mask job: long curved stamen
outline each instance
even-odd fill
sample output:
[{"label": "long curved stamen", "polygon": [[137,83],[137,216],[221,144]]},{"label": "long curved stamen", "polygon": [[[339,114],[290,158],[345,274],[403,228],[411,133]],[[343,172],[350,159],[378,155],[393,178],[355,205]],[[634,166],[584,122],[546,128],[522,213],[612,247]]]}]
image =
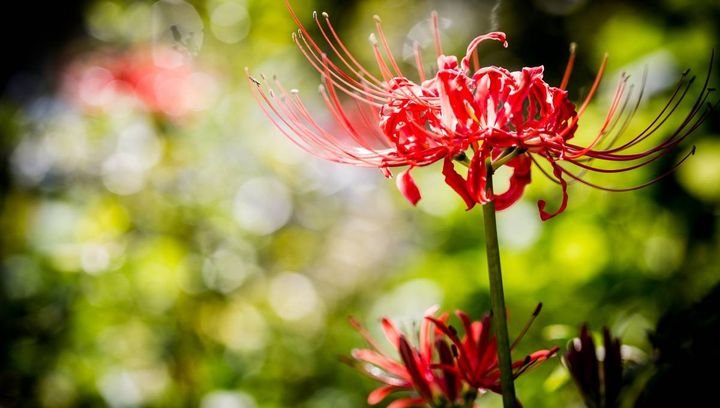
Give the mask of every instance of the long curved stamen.
[{"label": "long curved stamen", "polygon": [[618,85],[616,92],[604,122],[600,130],[595,138],[587,147],[566,156],[571,159],[577,158],[582,156],[593,149],[596,144],[600,141],[609,125],[610,124],[621,101],[623,96],[628,77],[624,76],[622,80]]},{"label": "long curved stamen", "polygon": [[551,181],[556,184],[560,184],[560,182],[544,169],[537,160],[534,156],[534,155],[531,154],[529,155],[532,161],[545,177]]},{"label": "long curved stamen", "polygon": [[[356,60],[340,40],[331,24],[327,13],[322,13],[323,17],[325,17],[327,24],[338,44],[345,54],[353,63],[358,69],[374,82],[373,86],[378,90],[382,91],[381,81],[379,80],[360,64]],[[294,11],[287,0],[284,0],[286,7],[290,13],[294,21],[299,28],[299,32],[304,39],[307,46],[313,55],[323,54],[322,48],[315,42]],[[316,11],[313,16],[323,36],[336,54],[345,65],[354,73],[357,72],[347,62],[341,53],[335,47],[325,32],[318,20]],[[332,64],[332,68],[349,79],[353,79],[350,76],[334,64]]]},{"label": "long curved stamen", "polygon": [[373,348],[377,351],[382,352],[382,348],[369,333],[365,327],[358,321],[353,317],[348,317],[348,321],[351,325],[363,338],[369,346]]},{"label": "long curved stamen", "polygon": [[[634,114],[634,109],[627,110],[634,95],[634,84],[630,84],[623,98],[622,105],[607,128],[603,133],[603,141],[609,135],[614,134],[604,145],[612,145],[617,138],[622,134],[624,129],[628,126]],[[639,106],[635,97],[636,101],[635,106]],[[616,131],[615,131],[619,124],[620,128]]]},{"label": "long curved stamen", "polygon": [[[612,169],[602,168],[597,167],[589,165],[585,162],[582,162],[578,160],[565,160],[568,162],[589,171],[604,173],[619,173],[633,170],[650,164],[654,162],[660,158],[665,156],[665,154],[656,154],[646,160],[630,166],[626,167]],[[580,174],[577,176],[582,177]]]},{"label": "long curved stamen", "polygon": [[395,72],[398,77],[404,77],[391,51],[386,37],[382,29],[381,18],[377,15],[373,15],[376,25],[376,30],[384,49],[389,61]]},{"label": "long curved stamen", "polygon": [[[290,5],[288,0],[284,0],[286,7],[290,13],[294,21],[298,27],[302,37],[304,37],[307,45],[309,49],[315,50],[314,54],[315,53],[320,54],[324,53],[323,52],[320,46],[314,41],[312,37],[304,26],[301,22],[299,18]],[[340,72],[349,77],[345,72],[338,67],[333,64],[333,68]],[[361,70],[370,76],[369,72],[365,72],[364,68]],[[360,64],[357,64],[359,68],[363,68]],[[317,18],[317,13],[314,13],[314,17]],[[338,52],[338,56],[341,57],[341,56]]]},{"label": "long curved stamen", "polygon": [[[619,130],[612,136],[601,150],[611,149],[619,138],[626,130],[634,117],[638,111],[643,98],[648,75],[647,67],[644,68],[642,78],[638,95],[632,109],[627,114]],[[625,106],[622,107],[620,117],[625,110]],[[630,100],[631,89],[626,102]],[[614,129],[608,130],[608,134],[612,133]]]},{"label": "long curved stamen", "polygon": [[573,129],[583,114],[590,102],[595,93],[598,88],[605,70],[608,58],[608,54],[605,54],[593,84],[581,107],[577,110],[577,114],[563,132],[558,135],[563,139],[567,137],[568,133]]},{"label": "long curved stamen", "polygon": [[651,135],[661,127],[673,114],[687,94],[696,77],[691,78],[686,84],[684,80],[689,71],[686,71],[678,82],[674,91],[663,108],[649,125],[641,132],[632,139],[624,144],[607,150],[603,150],[603,152],[611,153],[626,149],[639,143]]},{"label": "long curved stamen", "polygon": [[378,152],[374,150],[358,132],[352,122],[348,117],[341,103],[338,98],[333,86],[327,83],[321,93],[326,104],[337,121],[341,124],[356,143],[374,154],[381,156]]},{"label": "long curved stamen", "polygon": [[532,314],[530,319],[528,320],[523,328],[510,347],[512,351],[522,339],[534,322],[539,314],[542,308],[542,303],[538,303],[538,304]]},{"label": "long curved stamen", "polygon": [[[363,95],[368,98],[368,102],[382,105],[390,95],[385,89],[379,90],[366,87],[343,71],[338,69],[336,65],[326,57],[324,53],[318,54],[311,48],[307,36],[301,34],[299,35],[293,33],[293,39],[300,50],[316,71],[323,75],[329,74],[329,80],[333,81],[337,87],[350,96],[356,97]],[[329,71],[325,68],[332,68]]]},{"label": "long curved stamen", "polygon": [[[313,16],[320,31],[326,42],[347,69],[359,78],[367,77],[372,81],[370,85],[377,90],[383,90],[382,83],[373,75],[353,58],[347,49],[335,33],[330,22],[329,15],[325,12],[321,13],[325,20],[335,40],[338,44],[336,45],[330,37],[323,26],[320,22],[316,12],[314,12]],[[340,49],[336,48],[340,45]]]},{"label": "long curved stamen", "polygon": [[[689,71],[685,71],[681,77],[675,90],[668,102],[660,113],[656,118],[646,129],[633,139],[624,145],[616,148],[600,152],[598,153],[613,153],[630,147],[645,139],[656,131],[665,123],[678,107],[687,94],[691,85],[694,81],[696,77],[692,77],[685,86],[682,93],[670,110],[663,118],[664,113],[676,97],[682,86],[683,81]],[[697,128],[706,115],[702,115],[700,119],[687,131],[682,136],[678,136],[694,117],[698,112],[700,108],[706,101],[712,91],[708,86],[713,64],[714,51],[709,64],[708,72],[700,95],[682,123],[670,137],[666,138],[664,142],[656,148],[662,149],[668,146],[672,146],[685,138]],[[660,122],[655,125],[661,117]]]},{"label": "long curved stamen", "polygon": [[420,44],[415,40],[413,47],[415,57],[415,61],[418,72],[420,83],[425,82],[426,76],[423,65],[421,52],[420,48]]},{"label": "long curved stamen", "polygon": [[[607,160],[626,161],[639,159],[662,151],[666,152],[676,146],[680,143],[697,129],[709,115],[710,111],[706,111],[696,119],[697,109],[689,114],[680,126],[668,137],[660,144],[652,148],[636,154],[618,154],[616,153],[608,154],[604,152],[598,152],[592,151],[588,153],[588,157],[598,158]],[[710,92],[706,92],[704,96],[697,101],[704,105]],[[694,123],[690,126],[690,122],[695,119]]]},{"label": "long curved stamen", "polygon": [[561,90],[565,90],[569,81],[570,76],[574,66],[576,47],[576,43],[570,43],[570,54],[566,68],[563,77],[560,87]]},{"label": "long curved stamen", "polygon": [[392,80],[393,76],[382,55],[380,51],[378,42],[374,33],[369,35],[369,40],[373,49],[373,53],[379,68],[384,79],[387,81]]},{"label": "long curved stamen", "polygon": [[[274,94],[270,96],[275,102],[278,112],[284,117],[290,120],[282,120],[289,128],[294,129],[295,133],[302,136],[303,140],[309,140],[329,151],[334,151],[336,156],[342,155],[357,161],[357,164],[362,163],[367,166],[375,166],[377,162],[371,159],[374,156],[379,159],[380,155],[369,154],[370,160],[366,157],[352,153],[358,148],[352,147],[348,148],[331,133],[324,130],[312,117],[308,112],[301,100],[297,97],[293,97],[284,90],[280,88],[284,99],[279,101]],[[289,100],[292,104],[287,104]]]},{"label": "long curved stamen", "polygon": [[362,152],[358,146],[349,146],[340,141],[317,124],[302,103],[301,99],[292,92],[288,93],[277,80],[276,85],[281,93],[282,97],[278,97],[263,77],[264,86],[268,89],[268,95],[261,91],[257,80],[248,75],[248,81],[258,87],[258,92],[252,92],[263,110],[280,131],[294,143],[303,149],[319,157],[332,161],[370,167],[377,167],[385,161],[386,153],[381,153],[366,149]]},{"label": "long curved stamen", "polygon": [[277,129],[294,144],[304,151],[308,153],[327,160],[342,163],[355,164],[356,162],[347,159],[339,153],[333,153],[333,147],[327,147],[329,153],[325,154],[326,146],[317,143],[312,136],[308,138],[303,131],[295,128],[284,118],[264,92],[252,92],[262,110],[270,119]]},{"label": "long curved stamen", "polygon": [[377,122],[377,118],[380,117],[379,111],[370,105],[361,103],[359,100],[355,99],[353,101],[360,119],[362,123],[374,140],[385,148],[392,148],[391,142],[384,133],[380,130]]},{"label": "long curved stamen", "polygon": [[611,188],[598,185],[590,182],[559,166],[562,170],[562,172],[577,181],[591,187],[610,192],[625,192],[637,190],[646,187],[655,183],[671,174],[686,160],[695,153],[695,147],[693,146],[692,150],[684,155],[682,159],[667,171],[651,180],[637,186],[625,188]]},{"label": "long curved stamen", "polygon": [[439,25],[439,17],[437,12],[433,11],[431,14],[432,28],[435,47],[436,57],[439,57],[444,54],[441,41]]}]

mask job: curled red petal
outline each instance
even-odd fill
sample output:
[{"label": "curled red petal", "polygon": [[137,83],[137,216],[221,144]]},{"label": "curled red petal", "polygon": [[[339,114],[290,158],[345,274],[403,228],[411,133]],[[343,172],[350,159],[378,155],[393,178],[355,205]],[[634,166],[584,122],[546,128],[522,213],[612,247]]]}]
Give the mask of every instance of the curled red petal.
[{"label": "curled red petal", "polygon": [[489,202],[493,198],[488,195],[487,188],[487,178],[488,176],[487,167],[485,163],[489,153],[489,149],[483,149],[475,153],[470,164],[467,179],[467,189],[475,202],[482,204]]},{"label": "curled red petal", "polygon": [[531,159],[526,155],[521,155],[506,164],[513,168],[513,173],[511,176],[509,181],[510,185],[507,191],[499,195],[495,195],[495,204],[496,210],[502,210],[509,207],[521,198],[525,188],[531,181]]},{"label": "curled red petal", "polygon": [[469,70],[470,66],[470,59],[474,51],[478,46],[482,42],[488,40],[494,40],[498,41],[502,43],[504,47],[508,46],[505,33],[501,32],[492,32],[487,34],[479,36],[472,40],[467,49],[466,54],[461,63],[463,69]]},{"label": "curled red petal", "polygon": [[421,198],[420,192],[414,180],[410,174],[410,170],[414,167],[410,167],[399,174],[396,179],[396,183],[397,187],[405,198],[413,205],[416,205]]},{"label": "curled red petal", "polygon": [[553,174],[561,184],[562,191],[562,195],[563,195],[561,204],[557,211],[553,213],[549,213],[545,211],[546,203],[544,200],[538,200],[538,207],[540,214],[541,220],[545,221],[561,213],[566,209],[568,200],[567,187],[567,183],[562,177],[563,172],[561,167],[554,162],[551,162],[553,169]]},{"label": "curled red petal", "polygon": [[445,177],[445,181],[464,201],[468,210],[474,207],[476,203],[474,199],[472,198],[468,189],[466,180],[455,170],[452,158],[446,156],[444,163],[442,172]]}]

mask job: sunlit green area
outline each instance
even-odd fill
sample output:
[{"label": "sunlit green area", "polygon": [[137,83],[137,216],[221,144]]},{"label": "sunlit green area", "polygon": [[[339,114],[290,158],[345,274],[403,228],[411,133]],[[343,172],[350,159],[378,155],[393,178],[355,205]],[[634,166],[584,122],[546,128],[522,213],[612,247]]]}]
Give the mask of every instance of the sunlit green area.
[{"label": "sunlit green area", "polygon": [[[414,209],[378,171],[324,162],[301,151],[272,126],[252,98],[244,68],[297,89],[320,122],[329,118],[317,89],[320,78],[293,44],[290,34],[297,28],[280,0],[125,1],[90,1],[84,13],[84,35],[63,47],[62,57],[49,74],[53,86],[24,104],[2,101],[0,111],[8,172],[7,191],[1,191],[0,362],[0,406],[74,407],[79,406],[245,408],[361,408],[376,384],[340,361],[364,342],[346,321],[353,314],[384,342],[378,322],[385,315],[409,331],[427,308],[438,303],[445,310],[463,309],[478,319],[490,309],[481,210],[465,211],[462,200],[444,183],[440,164],[414,170],[424,198]],[[720,280],[720,119],[716,111],[677,152],[629,174],[588,175],[590,181],[619,189],[640,184],[664,174],[695,145],[696,154],[658,183],[637,191],[614,194],[571,183],[568,210],[545,223],[539,219],[536,202],[544,198],[552,208],[560,204],[561,189],[537,171],[522,201],[499,215],[499,231],[512,339],[540,301],[544,309],[514,356],[559,344],[562,351],[584,321],[596,330],[606,325],[622,340],[635,367],[625,398],[630,407],[655,373],[653,346],[648,337],[664,314],[698,303]],[[312,10],[325,11],[358,60],[375,69],[368,35],[375,29],[374,14],[380,15],[392,49],[406,72],[414,72],[413,43],[420,43],[428,73],[435,63],[428,15],[439,11],[445,49],[461,56],[471,38],[495,29],[508,33],[509,48],[483,43],[480,62],[517,69],[544,64],[548,83],[559,85],[572,41],[577,43],[578,59],[568,90],[576,102],[585,96],[606,51],[610,59],[602,88],[581,122],[577,140],[587,143],[600,128],[621,72],[628,72],[638,92],[646,69],[645,98],[624,136],[630,138],[655,120],[685,68],[698,77],[685,102],[648,144],[656,143],[685,119],[707,75],[713,48],[720,49],[720,8],[715,1],[410,1],[292,1],[303,23],[312,26]],[[518,394],[525,407],[581,407],[582,401],[558,357],[517,380]],[[486,395],[477,400],[484,408],[501,406],[497,396]],[[720,85],[717,68],[710,75],[710,86]]]}]

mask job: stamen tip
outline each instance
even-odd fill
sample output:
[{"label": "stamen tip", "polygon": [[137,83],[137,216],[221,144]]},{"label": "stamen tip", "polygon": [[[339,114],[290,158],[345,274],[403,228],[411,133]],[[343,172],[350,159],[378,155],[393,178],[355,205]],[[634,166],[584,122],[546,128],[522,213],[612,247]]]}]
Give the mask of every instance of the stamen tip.
[{"label": "stamen tip", "polygon": [[373,46],[377,46],[378,43],[376,37],[374,33],[371,33],[368,38],[370,42]]},{"label": "stamen tip", "polygon": [[373,14],[373,20],[374,18],[375,22],[379,23],[383,22],[382,21],[379,15],[375,14],[374,16]]},{"label": "stamen tip", "polygon": [[313,14],[313,19],[317,20],[318,16],[318,15],[317,11],[313,11],[312,16]]},{"label": "stamen tip", "polygon": [[299,94],[299,90],[298,89],[294,89],[294,88],[290,90],[290,94],[296,95]]},{"label": "stamen tip", "polygon": [[321,14],[324,18],[328,19],[329,18],[329,14],[326,12],[322,12]]},{"label": "stamen tip", "polygon": [[541,302],[539,302],[535,309],[533,313],[533,316],[538,316],[540,312],[542,309],[543,303]]},{"label": "stamen tip", "polygon": [[574,54],[576,52],[577,44],[578,43],[572,42],[571,41],[569,48],[571,54]]}]

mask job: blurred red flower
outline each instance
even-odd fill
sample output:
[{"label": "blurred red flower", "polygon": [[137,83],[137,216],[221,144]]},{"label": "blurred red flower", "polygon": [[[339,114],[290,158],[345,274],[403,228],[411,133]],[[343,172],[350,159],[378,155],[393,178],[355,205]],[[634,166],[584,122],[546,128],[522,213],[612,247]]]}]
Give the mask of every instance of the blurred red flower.
[{"label": "blurred red flower", "polygon": [[207,108],[215,84],[213,78],[207,74],[196,72],[183,54],[172,49],[141,47],[124,51],[110,50],[102,50],[78,57],[70,63],[64,74],[63,86],[66,94],[76,104],[88,110],[107,110],[129,102],[148,112],[171,118],[179,117]]}]

